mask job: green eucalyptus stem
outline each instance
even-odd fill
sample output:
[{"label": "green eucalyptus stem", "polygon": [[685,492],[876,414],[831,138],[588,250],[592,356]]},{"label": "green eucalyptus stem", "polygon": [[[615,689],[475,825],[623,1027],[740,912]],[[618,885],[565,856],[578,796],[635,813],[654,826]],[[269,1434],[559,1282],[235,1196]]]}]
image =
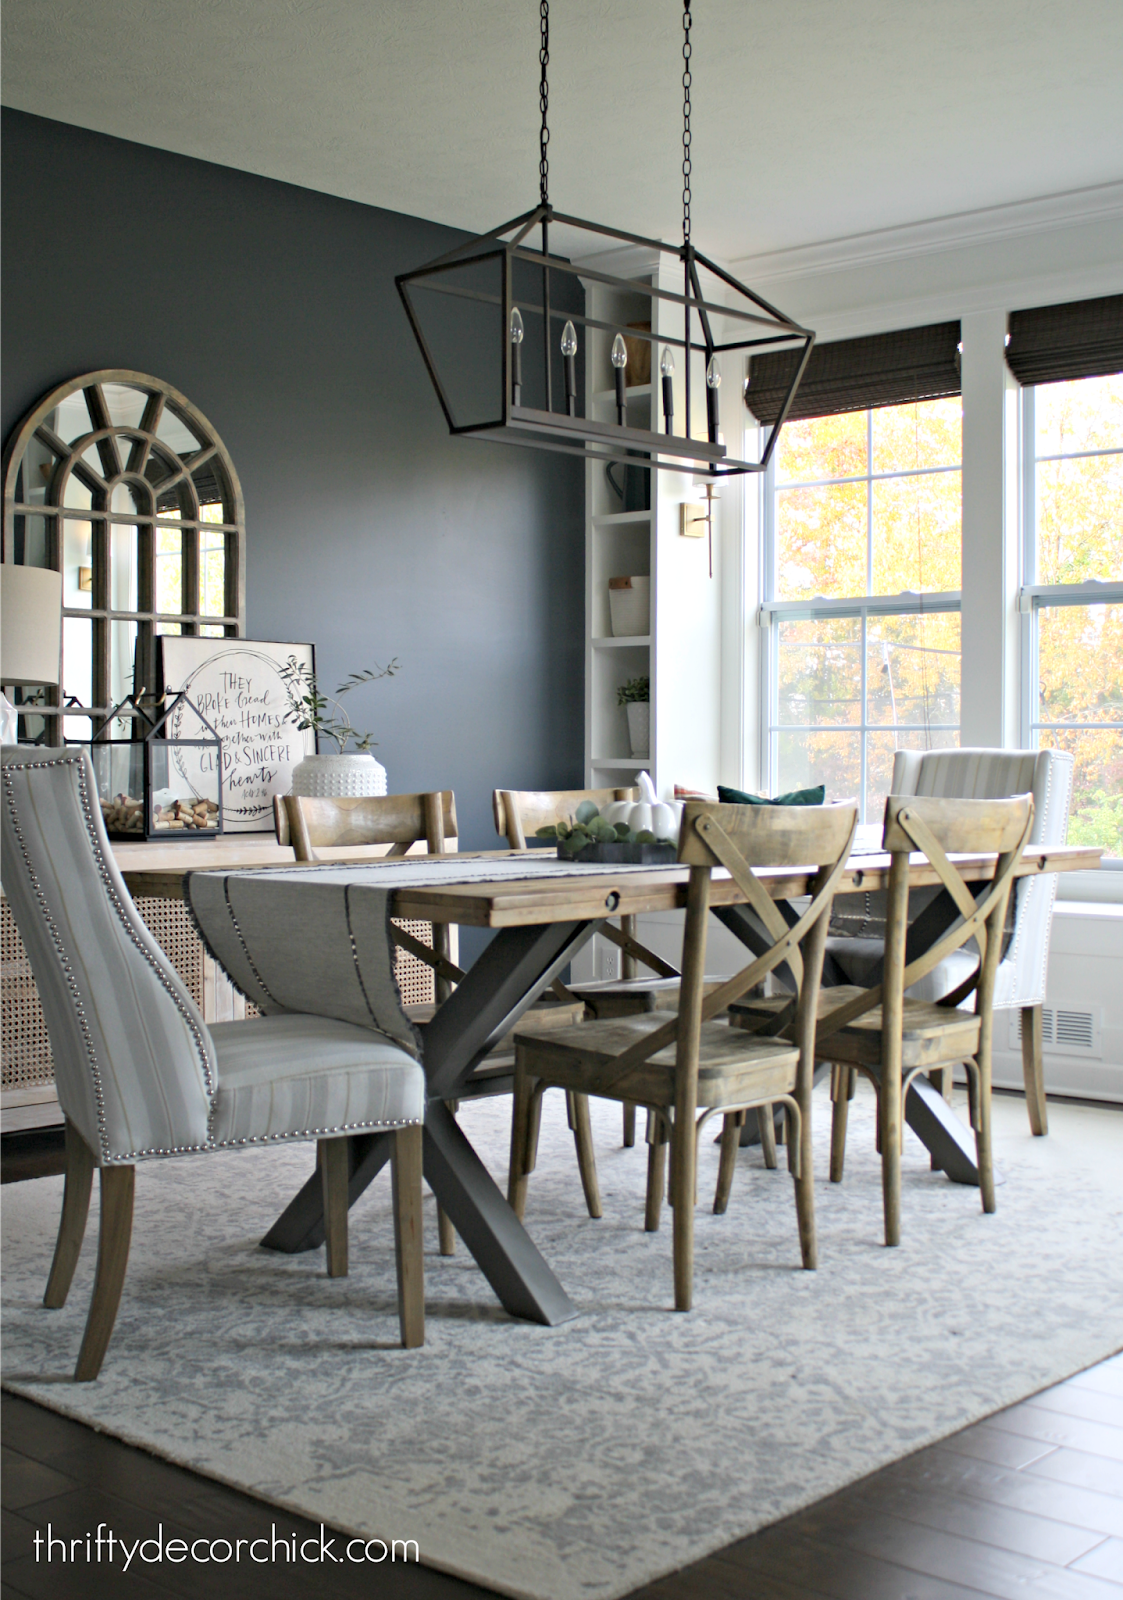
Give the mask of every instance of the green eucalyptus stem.
[{"label": "green eucalyptus stem", "polygon": [[324,695],[319,690],[313,669],[290,656],[280,673],[291,710],[301,731],[313,731],[317,736],[332,740],[342,755],[350,742],[358,752],[367,753],[376,742],[371,733],[356,730],[338,698],[362,684],[393,676],[401,669],[398,659],[394,658],[384,667],[375,666],[349,675],[337,689],[335,697]]}]

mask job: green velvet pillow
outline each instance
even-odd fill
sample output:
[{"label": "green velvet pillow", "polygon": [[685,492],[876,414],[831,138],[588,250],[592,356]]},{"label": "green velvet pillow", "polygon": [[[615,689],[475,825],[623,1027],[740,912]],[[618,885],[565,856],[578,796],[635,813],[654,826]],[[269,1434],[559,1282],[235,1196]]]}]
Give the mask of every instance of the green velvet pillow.
[{"label": "green velvet pillow", "polygon": [[771,799],[718,785],[718,800],[724,804],[742,804],[758,806],[817,806],[825,803],[825,785],[792,791]]}]

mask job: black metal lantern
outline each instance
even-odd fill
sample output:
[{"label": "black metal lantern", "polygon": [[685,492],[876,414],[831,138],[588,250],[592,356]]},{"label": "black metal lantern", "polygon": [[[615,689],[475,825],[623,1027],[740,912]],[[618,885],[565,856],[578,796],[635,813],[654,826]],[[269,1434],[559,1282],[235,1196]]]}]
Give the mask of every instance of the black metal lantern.
[{"label": "black metal lantern", "polygon": [[[816,338],[696,249],[691,242],[690,0],[684,0],[683,244],[672,245],[554,211],[547,198],[548,0],[541,0],[542,29],[541,68],[540,202],[534,209],[395,280],[451,433],[631,465],[719,476],[761,472],[768,465]],[[747,461],[729,453],[721,435],[718,387],[722,354],[750,355],[778,347],[800,350],[793,379],[759,460]],[[681,289],[618,275],[550,251],[550,225],[591,236],[591,257],[630,246],[682,262]],[[625,371],[636,340],[652,345],[650,369],[661,371],[662,429],[656,425],[654,394],[648,418],[628,421]],[[576,382],[577,352],[594,337],[609,347],[614,390],[605,391],[603,415],[585,413]],[[618,291],[623,304],[650,306],[646,324],[632,313],[619,323],[585,315],[580,279]],[[674,376],[681,369],[682,405],[675,405]],[[540,227],[541,248],[526,242]],[[692,386],[699,416],[692,413]]]},{"label": "black metal lantern", "polygon": [[[213,837],[222,831],[221,741],[210,724],[181,691],[157,717],[144,708],[132,694],[116,708],[88,742],[82,741],[90,753],[103,817],[109,838],[123,840],[179,839]],[[128,738],[101,737],[115,721],[132,721],[134,731]]]}]

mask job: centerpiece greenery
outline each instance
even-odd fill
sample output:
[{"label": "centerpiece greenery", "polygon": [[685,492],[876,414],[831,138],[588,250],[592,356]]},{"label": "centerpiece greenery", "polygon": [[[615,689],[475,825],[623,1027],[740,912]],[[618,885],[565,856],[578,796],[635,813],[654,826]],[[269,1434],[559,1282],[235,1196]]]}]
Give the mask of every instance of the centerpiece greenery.
[{"label": "centerpiece greenery", "polygon": [[315,671],[291,655],[280,671],[289,703],[300,730],[309,730],[334,742],[342,755],[350,742],[357,752],[369,753],[375,741],[371,733],[356,730],[338,698],[364,683],[371,682],[395,675],[401,668],[396,657],[384,667],[374,667],[350,674],[337,690],[334,697],[319,692]]},{"label": "centerpiece greenery", "polygon": [[[655,847],[670,860],[674,859],[676,847],[673,840],[659,837],[649,828],[634,830],[625,822],[614,822],[603,816],[594,801],[584,800],[577,806],[572,823],[561,819],[557,824],[537,829],[536,838],[556,843],[559,857],[570,859],[621,861],[648,861],[662,859],[639,847]],[[616,850],[611,847],[632,847],[627,850]]]}]

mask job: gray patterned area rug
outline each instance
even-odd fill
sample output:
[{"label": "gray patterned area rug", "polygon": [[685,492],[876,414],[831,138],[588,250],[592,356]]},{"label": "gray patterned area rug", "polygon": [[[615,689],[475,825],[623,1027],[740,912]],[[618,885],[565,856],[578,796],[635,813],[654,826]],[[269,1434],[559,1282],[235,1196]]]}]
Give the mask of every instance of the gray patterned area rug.
[{"label": "gray patterned area rug", "polygon": [[[116,1332],[99,1382],[79,1388],[69,1382],[92,1282],[94,1220],[67,1309],[48,1313],[41,1306],[62,1184],[50,1178],[4,1190],[4,1373],[8,1387],[170,1459],[334,1527],[374,1537],[418,1539],[425,1563],[532,1600],[609,1600],[767,1524],[873,1470],[1114,1352],[1123,1342],[1123,1286],[1119,1250],[1123,1209],[1123,1112],[1052,1106],[1050,1138],[1031,1140],[1021,1100],[995,1102],[1001,1183],[997,1216],[982,1217],[976,1192],[929,1173],[925,1151],[909,1134],[904,1183],[904,1244],[884,1250],[870,1097],[854,1103],[845,1185],[818,1185],[821,1270],[801,1273],[790,1180],[744,1150],[727,1215],[699,1206],[695,1311],[671,1313],[670,1229],[643,1235],[644,1149],[621,1150],[616,1107],[594,1107],[605,1219],[587,1219],[560,1096],[548,1098],[539,1169],[532,1179],[527,1224],[582,1312],[557,1330],[517,1323],[502,1313],[463,1247],[448,1261],[437,1256],[431,1198],[427,1254],[427,1345],[417,1352],[398,1349],[387,1177],[382,1175],[353,1213],[350,1278],[327,1281],[321,1252],[291,1259],[259,1251],[254,1243],[310,1168],[306,1147],[147,1163],[139,1171],[132,1261]],[[497,1178],[504,1180],[509,1101],[471,1106],[464,1122]],[[825,1174],[829,1102],[817,1094],[819,1173]],[[717,1151],[705,1140],[699,1191],[712,1193]]]}]

